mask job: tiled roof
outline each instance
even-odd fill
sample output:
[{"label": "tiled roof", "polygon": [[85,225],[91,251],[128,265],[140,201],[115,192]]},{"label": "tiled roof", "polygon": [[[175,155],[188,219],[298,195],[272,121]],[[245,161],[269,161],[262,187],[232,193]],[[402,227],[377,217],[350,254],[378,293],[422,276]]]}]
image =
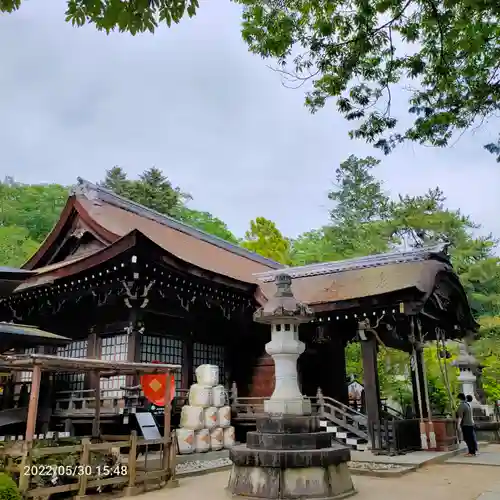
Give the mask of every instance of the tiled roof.
[{"label": "tiled roof", "polygon": [[415,287],[423,292],[428,291],[433,287],[437,272],[452,269],[446,251],[447,245],[442,244],[405,251],[397,251],[334,262],[330,262],[257,273],[255,277],[262,291],[267,298],[274,293],[274,278],[279,272],[284,272],[292,276],[294,293],[297,299],[311,305],[350,300],[379,295]]},{"label": "tiled roof", "polygon": [[370,268],[392,264],[399,264],[411,262],[417,262],[434,258],[449,263],[449,259],[446,253],[447,244],[441,244],[412,249],[407,251],[397,251],[331,262],[320,263],[269,271],[255,274],[258,281],[265,282],[274,281],[275,276],[281,272],[285,272],[293,278],[301,278],[309,276],[327,275],[346,271]]},{"label": "tiled roof", "polygon": [[[450,265],[434,260],[416,261],[402,262],[362,268],[353,268],[326,273],[311,275],[295,276],[292,283],[294,295],[299,300],[310,305],[314,305],[352,300],[380,295],[412,288],[425,292],[430,291],[434,285],[437,272],[450,269]],[[273,296],[275,289],[274,282],[267,280],[260,283],[260,288],[266,297]]]},{"label": "tiled roof", "polygon": [[281,264],[266,258],[166,216],[115,194],[108,190],[79,178],[79,185],[73,190],[79,202],[94,221],[104,228],[118,237],[122,237],[136,229],[167,251],[187,262],[209,271],[250,283],[254,282],[253,274],[281,268]]}]

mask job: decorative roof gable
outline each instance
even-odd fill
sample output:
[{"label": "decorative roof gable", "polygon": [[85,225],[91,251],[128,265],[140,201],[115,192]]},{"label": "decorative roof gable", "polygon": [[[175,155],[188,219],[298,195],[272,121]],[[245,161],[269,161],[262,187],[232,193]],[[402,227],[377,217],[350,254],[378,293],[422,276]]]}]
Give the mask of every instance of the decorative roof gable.
[{"label": "decorative roof gable", "polygon": [[118,195],[103,187],[78,177],[78,185],[74,187],[72,191],[77,197],[82,196],[95,203],[102,202],[132,213],[138,216],[152,221],[180,232],[197,239],[208,243],[237,255],[261,264],[273,269],[279,269],[284,267],[282,264],[230,243],[220,238],[169,217],[135,202]]}]

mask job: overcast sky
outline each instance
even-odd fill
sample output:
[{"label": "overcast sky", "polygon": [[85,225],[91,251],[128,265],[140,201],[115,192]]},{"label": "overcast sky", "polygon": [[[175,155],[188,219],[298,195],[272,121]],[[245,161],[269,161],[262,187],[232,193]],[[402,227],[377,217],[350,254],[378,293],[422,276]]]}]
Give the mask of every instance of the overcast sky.
[{"label": "overcast sky", "polygon": [[[350,154],[381,156],[375,149],[347,138],[348,125],[336,114],[333,104],[313,117],[303,105],[303,91],[283,88],[278,75],[268,69],[265,61],[248,53],[239,33],[239,7],[226,0],[202,1],[199,16],[171,29],[161,29],[154,35],[131,36],[122,34],[107,36],[91,27],[76,29],[64,22],[65,1],[30,2],[25,0],[20,12],[0,17],[1,66],[0,71],[0,176],[10,175],[22,183],[53,182],[72,185],[78,175],[94,182],[102,179],[106,169],[119,164],[133,177],[152,165],[162,168],[171,181],[194,196],[193,207],[209,211],[224,220],[235,233],[242,236],[250,219],[261,216],[274,220],[286,235],[292,236],[326,223],[328,206],[326,195],[337,165]],[[468,134],[450,150],[437,150],[408,144],[384,159],[377,173],[391,193],[417,194],[439,185],[448,197],[449,207],[461,209],[500,237],[500,167],[481,145],[495,138],[498,129],[487,128]],[[400,111],[404,114],[404,99],[400,99]]]}]

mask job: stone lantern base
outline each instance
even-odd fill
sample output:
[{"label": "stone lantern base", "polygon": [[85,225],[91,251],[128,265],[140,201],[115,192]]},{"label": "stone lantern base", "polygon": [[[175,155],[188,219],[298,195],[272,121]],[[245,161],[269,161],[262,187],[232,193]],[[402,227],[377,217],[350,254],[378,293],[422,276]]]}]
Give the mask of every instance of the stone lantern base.
[{"label": "stone lantern base", "polygon": [[311,402],[309,399],[302,397],[294,399],[282,400],[284,399],[274,399],[272,398],[264,401],[264,412],[267,414],[274,414],[297,415],[310,415],[312,410],[311,406]]},{"label": "stone lantern base", "polygon": [[233,447],[229,452],[233,465],[227,490],[233,498],[248,499],[308,499],[329,500],[346,498],[356,493],[351,478],[347,463],[350,459],[350,448],[332,442],[333,434],[320,430],[319,418],[315,416],[283,415],[275,416],[269,415],[257,418],[257,431],[247,433],[247,444]]}]

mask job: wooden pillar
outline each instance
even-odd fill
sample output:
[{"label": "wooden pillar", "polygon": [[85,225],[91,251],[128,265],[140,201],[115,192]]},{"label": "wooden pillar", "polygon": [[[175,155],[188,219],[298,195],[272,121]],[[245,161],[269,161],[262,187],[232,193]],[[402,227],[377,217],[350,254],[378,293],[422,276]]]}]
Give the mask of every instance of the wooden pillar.
[{"label": "wooden pillar", "polygon": [[377,344],[376,339],[373,334],[366,332],[367,340],[361,340],[361,349],[364,377],[364,391],[365,395],[366,411],[368,419],[369,429],[373,425],[380,425],[381,413],[380,390],[378,377],[377,354]]},{"label": "wooden pillar", "polygon": [[324,396],[329,397],[348,405],[348,388],[346,370],[345,345],[343,338],[339,333],[333,329],[330,323],[327,329],[327,342],[315,344],[316,352],[316,362],[311,368],[316,371],[317,384],[316,389],[320,387]]},{"label": "wooden pillar", "polygon": [[165,390],[164,413],[164,434],[163,457],[163,470],[168,470],[169,468],[170,446],[169,448],[170,442],[171,409],[170,395],[171,391],[171,373],[167,373],[166,376]]},{"label": "wooden pillar", "polygon": [[[54,383],[50,372],[46,371],[41,374],[39,403],[38,420],[40,423],[40,429],[43,434],[47,433],[49,430],[49,426],[52,414],[54,390]],[[40,346],[37,350],[39,353],[52,355],[56,354],[57,348],[53,346]]]},{"label": "wooden pillar", "polygon": [[181,389],[188,390],[190,386],[194,383],[193,370],[193,342],[192,335],[187,335],[183,343],[183,352],[181,380]]},{"label": "wooden pillar", "polygon": [[[424,375],[424,368],[422,360],[423,351],[418,349],[415,351],[414,364],[412,367],[412,384],[415,408],[417,418],[421,415],[425,419],[427,419],[429,415],[429,411],[427,405],[426,391],[425,387],[426,379]],[[417,375],[418,377],[418,384],[417,381]]]},{"label": "wooden pillar", "polygon": [[32,373],[32,382],[28,410],[26,430],[26,434],[25,438],[27,442],[31,442],[33,439],[35,433],[37,418],[39,395],[41,380],[41,367],[38,365],[34,365]]},{"label": "wooden pillar", "polygon": [[95,410],[94,417],[92,425],[92,437],[97,439],[100,435],[100,421],[101,399],[100,377],[100,373],[100,371],[92,372],[92,378],[95,400]]},{"label": "wooden pillar", "polygon": [[[132,362],[140,362],[141,352],[141,333],[138,331],[137,324],[140,318],[140,314],[141,310],[134,303],[129,311],[129,325],[132,329],[129,334],[128,338],[127,355],[127,361]],[[134,386],[139,384],[139,377],[136,375],[129,375],[126,377],[127,383],[126,381],[127,386]]]},{"label": "wooden pillar", "polygon": [[[97,333],[91,331],[87,338],[87,357],[90,359],[100,359],[100,348],[99,341],[100,339]],[[95,388],[95,372],[91,372],[85,374],[85,383],[84,381],[85,388],[91,389]]]}]

